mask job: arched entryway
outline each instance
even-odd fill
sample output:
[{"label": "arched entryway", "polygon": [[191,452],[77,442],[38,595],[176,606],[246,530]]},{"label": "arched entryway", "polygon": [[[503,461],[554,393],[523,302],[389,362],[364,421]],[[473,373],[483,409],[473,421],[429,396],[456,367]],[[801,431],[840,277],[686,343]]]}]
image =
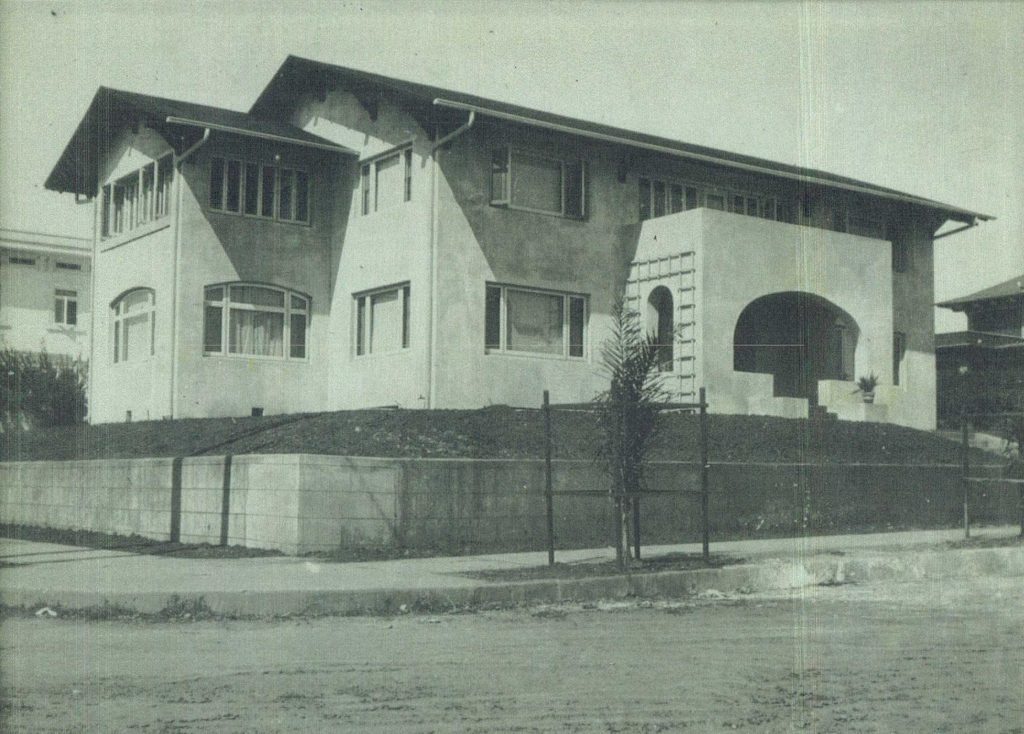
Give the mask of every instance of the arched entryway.
[{"label": "arched entryway", "polygon": [[665,372],[673,370],[674,348],[673,350],[674,332],[673,298],[669,289],[664,286],[657,286],[650,292],[647,303],[647,328],[650,335],[654,338],[657,349],[657,363],[659,371]]},{"label": "arched entryway", "polygon": [[806,398],[814,405],[817,401],[817,384],[819,380],[853,380],[854,361],[860,330],[855,320],[835,304],[822,297],[802,292],[782,292],[761,297],[748,304],[741,313],[734,330],[734,367],[736,371],[773,374],[773,396]]}]

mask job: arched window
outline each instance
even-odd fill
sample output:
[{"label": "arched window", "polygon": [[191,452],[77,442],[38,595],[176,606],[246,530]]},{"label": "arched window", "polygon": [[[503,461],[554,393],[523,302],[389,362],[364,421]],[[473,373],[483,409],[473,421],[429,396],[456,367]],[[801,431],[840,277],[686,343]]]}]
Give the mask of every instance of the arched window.
[{"label": "arched window", "polygon": [[671,293],[666,286],[658,286],[651,291],[648,300],[648,332],[654,337],[657,348],[657,363],[659,371],[665,372],[673,370],[673,343],[674,332],[673,299]]},{"label": "arched window", "polygon": [[287,289],[257,284],[234,283],[206,286],[204,293],[204,354],[241,355],[289,359],[305,359],[307,355],[307,329],[309,318],[309,297]]},{"label": "arched window", "polygon": [[112,312],[113,332],[112,337],[114,362],[137,361],[154,355],[155,303],[155,292],[148,288],[139,288],[125,292],[111,303]]}]

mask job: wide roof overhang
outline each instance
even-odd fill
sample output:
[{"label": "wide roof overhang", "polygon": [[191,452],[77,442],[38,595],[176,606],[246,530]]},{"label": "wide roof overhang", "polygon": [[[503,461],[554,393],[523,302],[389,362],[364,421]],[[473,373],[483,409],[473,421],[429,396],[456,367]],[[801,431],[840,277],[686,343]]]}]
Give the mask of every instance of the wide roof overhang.
[{"label": "wide roof overhang", "polygon": [[118,90],[100,87],[85,114],[44,184],[47,189],[89,196],[96,195],[100,164],[109,149],[112,139],[122,130],[143,124],[160,132],[178,154],[200,139],[206,129],[282,144],[312,148],[347,155],[357,155],[354,151],[279,120],[261,118],[247,113]]}]

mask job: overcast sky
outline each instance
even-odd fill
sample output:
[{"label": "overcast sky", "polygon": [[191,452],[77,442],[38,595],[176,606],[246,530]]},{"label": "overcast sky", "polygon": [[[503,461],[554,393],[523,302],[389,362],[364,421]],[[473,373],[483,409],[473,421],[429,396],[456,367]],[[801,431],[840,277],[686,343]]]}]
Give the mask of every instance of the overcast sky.
[{"label": "overcast sky", "polygon": [[[46,177],[100,84],[245,111],[288,54],[300,55],[682,140],[835,172],[994,215],[998,220],[937,242],[936,298],[961,295],[1024,272],[1024,3],[942,2],[747,3],[567,2],[385,2],[77,3],[0,0],[0,227],[90,236],[91,207],[42,189]],[[958,328],[959,319],[940,311],[938,329]]]}]

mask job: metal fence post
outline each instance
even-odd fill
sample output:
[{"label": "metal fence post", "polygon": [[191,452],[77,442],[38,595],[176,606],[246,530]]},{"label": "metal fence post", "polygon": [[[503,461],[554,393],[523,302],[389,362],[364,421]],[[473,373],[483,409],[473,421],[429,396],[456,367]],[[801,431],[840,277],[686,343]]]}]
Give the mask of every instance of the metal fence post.
[{"label": "metal fence post", "polygon": [[544,390],[543,395],[543,406],[545,441],[545,489],[548,562],[549,566],[555,565],[554,544],[553,493],[552,468],[552,441],[551,412],[549,398],[549,390]]},{"label": "metal fence post", "polygon": [[966,413],[963,413],[961,423],[962,485],[963,483],[963,521],[964,535],[966,539],[970,539],[969,496],[969,473],[970,469],[969,458],[969,436],[968,423]]},{"label": "metal fence post", "polygon": [[702,527],[702,549],[704,561],[709,561],[709,489],[708,438],[706,390],[702,386],[699,390],[700,430],[701,493]]}]

